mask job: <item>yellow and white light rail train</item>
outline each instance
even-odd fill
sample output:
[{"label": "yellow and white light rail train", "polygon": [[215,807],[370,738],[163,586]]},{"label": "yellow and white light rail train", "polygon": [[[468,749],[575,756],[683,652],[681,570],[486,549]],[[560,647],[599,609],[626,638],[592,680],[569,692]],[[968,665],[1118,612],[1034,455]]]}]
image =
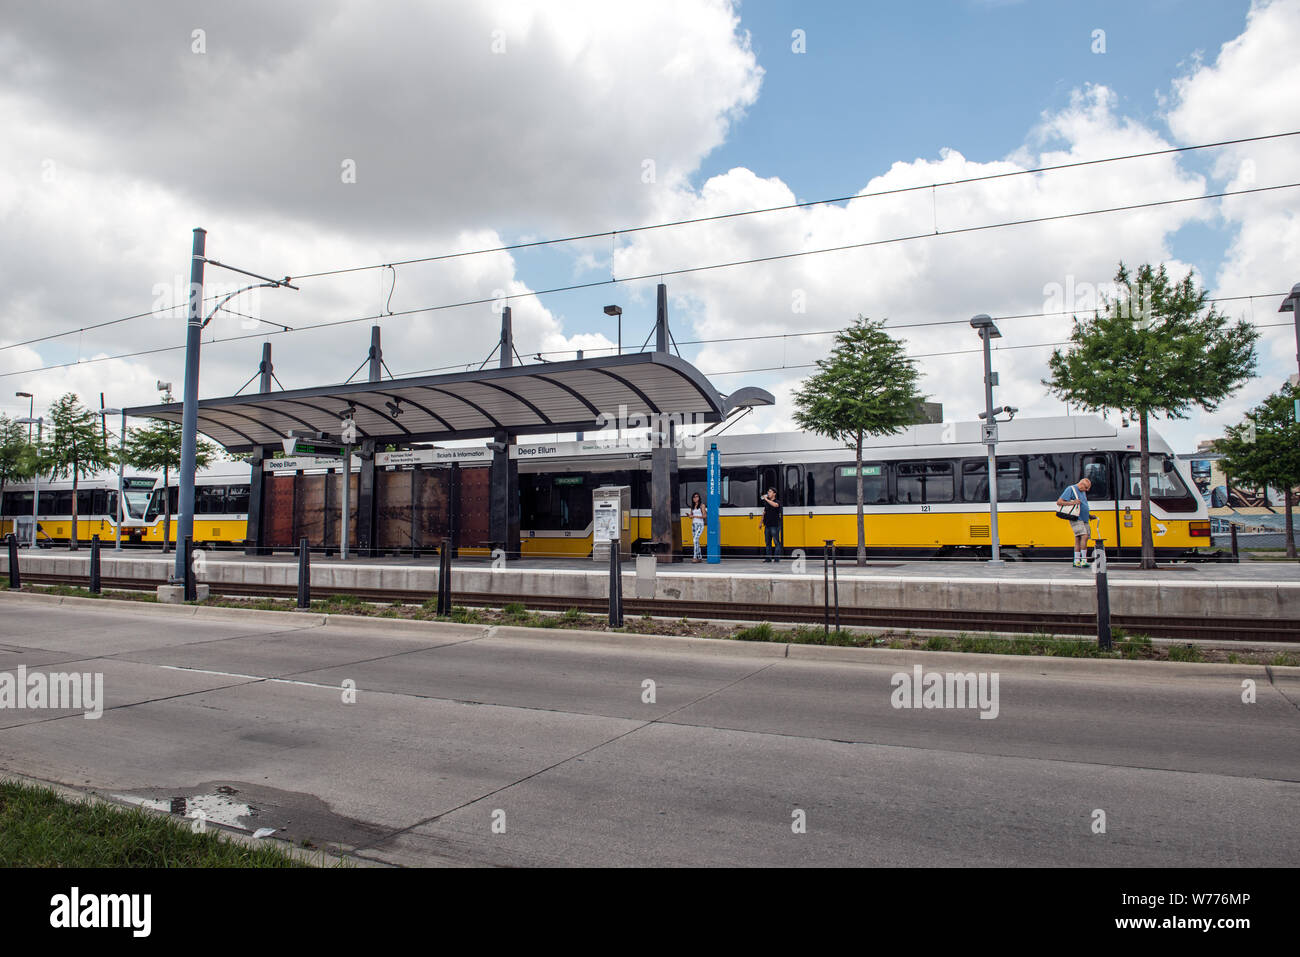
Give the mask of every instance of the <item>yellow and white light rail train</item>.
[{"label": "yellow and white light rail train", "polygon": [[[1085,475],[1091,479],[1092,530],[1112,555],[1134,556],[1141,547],[1138,430],[1118,428],[1094,416],[1019,419],[1001,424],[998,448],[999,538],[1005,551],[1027,558],[1068,553],[1073,546],[1068,524],[1055,516],[1054,502],[1064,488]],[[705,454],[712,441],[718,444],[722,472],[721,543],[724,554],[759,554],[763,545],[759,496],[773,486],[783,506],[784,549],[819,549],[827,538],[848,549],[856,545],[856,475],[852,452],[833,440],[805,433],[769,433],[681,439],[678,468],[683,543],[690,549],[690,523],[685,512],[694,491],[706,499]],[[991,546],[986,449],[979,442],[979,422],[911,426],[900,434],[870,439],[864,449],[865,535],[871,554],[923,557],[986,556]],[[574,443],[523,445],[517,453],[522,554],[526,556],[586,557],[592,549],[592,490],[601,485],[629,485],[632,491],[632,534],[638,542],[651,538],[650,455],[646,448],[601,448],[589,441],[583,454],[573,454]],[[1209,515],[1187,468],[1154,430],[1150,437],[1151,530],[1158,556],[1183,557],[1210,545]],[[224,463],[197,475],[194,535],[197,544],[243,547],[248,534],[249,468],[237,463]],[[151,477],[128,476],[123,542],[156,545],[163,541],[163,494],[171,495],[171,541],[175,542],[177,486],[174,475],[167,492]],[[106,542],[115,537],[117,476],[107,474],[81,483],[78,536],[84,542],[96,533]],[[70,483],[41,484],[40,544],[66,543],[71,533]],[[10,484],[0,500],[0,534],[14,530],[17,516],[31,516],[31,483]],[[381,505],[375,522],[418,522],[426,512]],[[388,528],[375,541],[421,540]],[[300,514],[298,524],[327,525]]]}]

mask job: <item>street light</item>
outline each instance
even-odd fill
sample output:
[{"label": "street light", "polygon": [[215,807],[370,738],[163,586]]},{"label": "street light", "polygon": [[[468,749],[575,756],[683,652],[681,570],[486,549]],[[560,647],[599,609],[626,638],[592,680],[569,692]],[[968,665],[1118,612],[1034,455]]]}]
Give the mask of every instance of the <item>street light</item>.
[{"label": "street light", "polygon": [[[34,550],[37,546],[38,505],[40,469],[39,464],[33,478],[33,519],[31,539],[31,546]],[[41,444],[43,417],[30,417],[17,419],[16,424],[28,424],[30,433],[30,425],[35,424],[37,428],[37,446]]]},{"label": "street light", "polygon": [[619,305],[606,305],[603,311],[607,316],[618,316],[618,354],[621,355],[621,318],[623,310]]},{"label": "street light", "polygon": [[1291,291],[1281,304],[1278,313],[1292,312],[1294,317],[1297,346],[1297,357],[1298,371],[1300,371],[1300,282],[1292,286]]},{"label": "street light", "polygon": [[[34,397],[32,393],[20,391],[15,393],[15,397],[25,397],[29,398],[29,414],[28,421],[30,422],[32,417],[34,414]],[[31,428],[29,423],[29,429],[28,444],[31,445]]]},{"label": "street light", "polygon": [[983,344],[984,376],[986,411],[980,417],[985,420],[982,429],[982,442],[988,447],[988,482],[990,505],[991,565],[1001,565],[998,527],[997,468],[996,457],[997,425],[993,403],[993,387],[997,382],[997,376],[991,369],[991,339],[1002,337],[991,317],[985,313],[971,317],[970,324],[979,334]]}]

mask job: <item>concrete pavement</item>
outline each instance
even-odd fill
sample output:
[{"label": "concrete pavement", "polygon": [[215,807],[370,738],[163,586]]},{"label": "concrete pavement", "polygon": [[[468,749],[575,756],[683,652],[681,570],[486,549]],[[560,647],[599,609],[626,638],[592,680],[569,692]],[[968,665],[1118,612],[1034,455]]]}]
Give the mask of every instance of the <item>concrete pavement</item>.
[{"label": "concrete pavement", "polygon": [[[1292,813],[1300,794],[1300,681],[1297,669],[1114,661],[1068,661],[602,635],[188,608],[0,594],[0,671],[102,671],[106,703],[98,721],[74,712],[0,709],[0,769],[138,801],[226,793],[250,807],[240,826],[280,828],[277,836],[347,849],[368,860],[397,864],[594,865],[1293,865],[1300,856],[1300,830]],[[896,709],[891,678],[918,663],[927,671],[999,673],[997,718],[981,719],[976,709]],[[1247,681],[1255,683],[1255,702],[1241,700]],[[347,682],[355,682],[355,703],[345,703]]]}]

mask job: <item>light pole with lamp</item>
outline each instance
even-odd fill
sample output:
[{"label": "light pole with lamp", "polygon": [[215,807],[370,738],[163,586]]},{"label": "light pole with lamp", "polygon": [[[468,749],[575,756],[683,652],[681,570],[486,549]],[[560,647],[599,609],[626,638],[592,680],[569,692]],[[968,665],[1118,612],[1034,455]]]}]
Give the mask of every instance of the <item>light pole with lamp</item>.
[{"label": "light pole with lamp", "polygon": [[[29,398],[29,415],[26,421],[30,424],[33,420],[34,412],[34,394],[23,391],[19,391],[15,393],[15,397],[24,397]],[[31,426],[29,425],[28,445],[31,445]]]},{"label": "light pole with lamp", "polygon": [[1294,284],[1291,291],[1284,299],[1279,308],[1278,313],[1292,312],[1294,318],[1297,349],[1297,360],[1298,372],[1300,372],[1300,283]]},{"label": "light pole with lamp", "polygon": [[[33,502],[32,509],[33,521],[31,539],[31,546],[34,550],[37,545],[38,510],[40,467],[38,462],[33,478]],[[30,417],[17,419],[16,424],[28,424],[30,429],[30,425],[35,424],[37,428],[37,449],[42,443],[42,437],[43,417]]]},{"label": "light pole with lamp", "polygon": [[988,448],[988,482],[990,509],[991,556],[989,565],[1001,565],[998,521],[998,500],[996,446],[998,435],[996,412],[993,407],[993,387],[997,382],[996,374],[991,369],[991,339],[1002,337],[991,317],[985,313],[971,317],[970,325],[977,330],[983,344],[985,411],[979,417],[985,420],[982,429],[982,442]]},{"label": "light pole with lamp", "polygon": [[[617,338],[618,343],[617,354],[621,356],[621,319],[623,311],[620,305],[606,305],[603,310],[606,315],[611,316],[616,316],[618,320],[618,327]],[[616,433],[616,442],[621,446],[621,420]]]},{"label": "light pole with lamp", "polygon": [[604,313],[609,316],[616,316],[618,320],[618,343],[617,354],[621,355],[621,318],[623,311],[620,305],[608,305],[604,307]]}]

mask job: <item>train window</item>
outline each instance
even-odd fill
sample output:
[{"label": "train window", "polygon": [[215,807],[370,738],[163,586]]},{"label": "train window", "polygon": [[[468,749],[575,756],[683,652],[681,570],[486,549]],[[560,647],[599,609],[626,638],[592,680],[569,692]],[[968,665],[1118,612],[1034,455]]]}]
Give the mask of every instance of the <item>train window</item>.
[{"label": "train window", "polygon": [[195,514],[225,514],[225,500],[227,490],[225,486],[201,486],[196,489]]},{"label": "train window", "polygon": [[802,468],[798,466],[785,466],[784,498],[782,502],[785,507],[798,507],[804,505],[802,474]]},{"label": "train window", "polygon": [[809,507],[834,505],[834,478],[835,466],[827,463],[808,464],[805,468],[806,502]]},{"label": "train window", "polygon": [[533,475],[520,477],[521,525],[526,528],[541,530],[583,530],[591,523],[591,486],[583,474],[538,473]]},{"label": "train window", "polygon": [[[998,475],[998,494],[999,502],[1019,502],[1025,500],[1025,486],[1023,465],[1018,458],[999,458],[997,463]],[[962,466],[962,499],[968,502],[988,502],[987,460],[966,460]]]},{"label": "train window", "polygon": [[701,500],[707,503],[707,480],[706,469],[701,468],[679,469],[679,498],[680,508],[688,508],[693,494],[697,492],[701,495]]},{"label": "train window", "polygon": [[757,508],[759,494],[757,490],[758,482],[757,471],[753,468],[731,468],[723,471],[721,495],[723,507],[746,508]]},{"label": "train window", "polygon": [[[1168,511],[1194,511],[1199,496],[1193,497],[1176,470],[1166,471],[1167,456],[1152,454],[1149,463],[1149,488],[1152,501]],[[1141,455],[1131,455],[1127,462],[1126,494],[1133,499],[1139,499],[1141,495]]]},{"label": "train window", "polygon": [[77,493],[78,512],[79,516],[95,514],[95,506],[94,491],[87,489],[79,489]]},{"label": "train window", "polygon": [[1090,501],[1097,501],[1110,500],[1113,496],[1110,487],[1110,478],[1109,457],[1105,455],[1081,455],[1080,460],[1079,473],[1081,477],[1085,477],[1090,480],[1091,486],[1087,494]]},{"label": "train window", "polygon": [[240,514],[247,513],[249,508],[250,486],[246,485],[230,485],[226,501],[226,511],[230,514]]},{"label": "train window", "polygon": [[7,516],[26,515],[30,516],[32,508],[32,492],[11,492],[4,492],[3,499],[3,504],[0,508],[0,512]]},{"label": "train window", "polygon": [[71,490],[52,492],[40,491],[39,496],[39,514],[51,516],[57,515],[62,516],[71,514],[72,502],[72,495]]},{"label": "train window", "polygon": [[[883,463],[864,463],[862,467],[863,491],[863,505],[882,504],[887,503],[888,497],[886,478],[886,470]],[[835,503],[842,505],[857,504],[857,471],[855,463],[835,466]]]},{"label": "train window", "polygon": [[952,463],[943,461],[923,462],[899,462],[896,466],[897,501],[902,504],[947,502],[954,501],[955,485]]},{"label": "train window", "polygon": [[1029,501],[1045,502],[1055,502],[1065,487],[1073,483],[1077,477],[1072,475],[1069,465],[1069,456],[1061,454],[1038,454],[1027,456],[1027,493]]}]

